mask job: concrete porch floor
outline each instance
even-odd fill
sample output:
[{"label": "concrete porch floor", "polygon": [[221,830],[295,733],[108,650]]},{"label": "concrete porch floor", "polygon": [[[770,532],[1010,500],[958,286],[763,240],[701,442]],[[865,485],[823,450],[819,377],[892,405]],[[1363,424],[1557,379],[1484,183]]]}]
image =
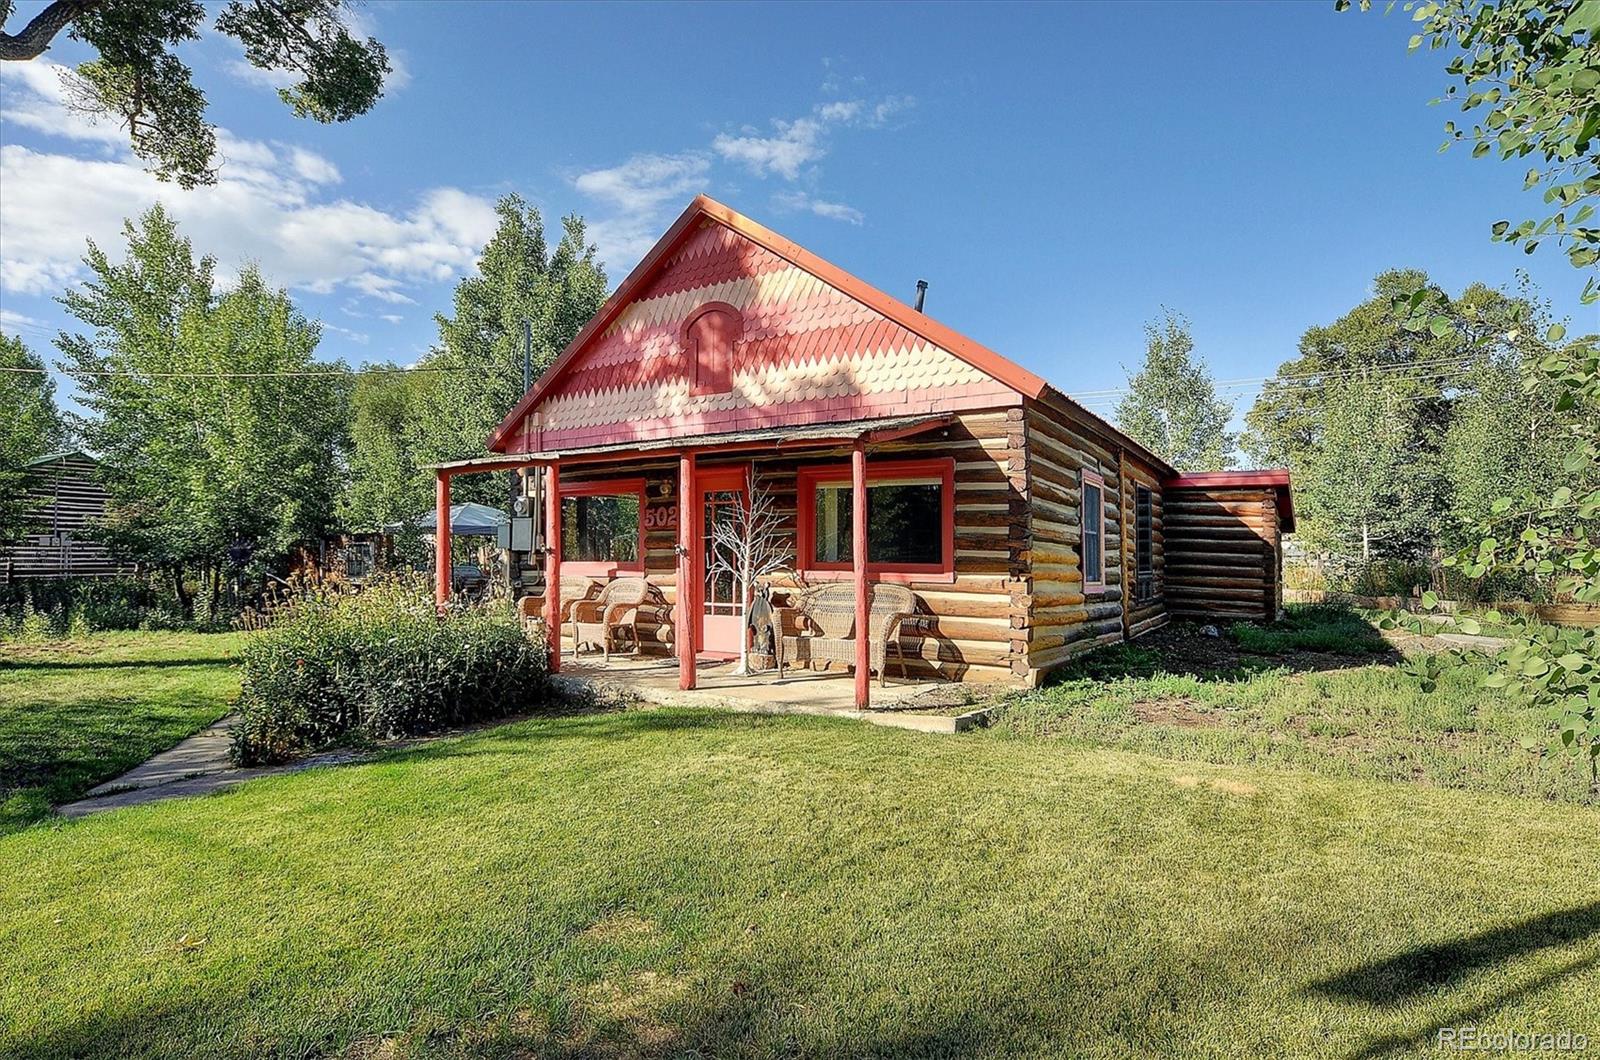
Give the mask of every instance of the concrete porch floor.
[{"label": "concrete porch floor", "polygon": [[600,654],[583,654],[575,657],[570,652],[562,654],[560,679],[577,681],[660,705],[716,707],[751,713],[823,715],[848,718],[885,726],[935,733],[956,733],[985,723],[988,709],[974,702],[967,687],[953,682],[904,680],[891,676],[884,687],[874,681],[871,690],[872,709],[865,711],[855,709],[853,677],[850,672],[788,669],[781,681],[773,671],[740,676],[731,673],[737,663],[702,660],[697,667],[697,688],[685,691],[678,688],[678,665],[675,657],[615,655],[607,663]]}]

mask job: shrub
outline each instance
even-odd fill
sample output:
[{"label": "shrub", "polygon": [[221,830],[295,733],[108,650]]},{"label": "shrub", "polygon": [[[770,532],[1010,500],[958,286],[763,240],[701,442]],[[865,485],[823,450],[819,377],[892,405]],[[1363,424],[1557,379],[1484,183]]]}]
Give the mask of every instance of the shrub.
[{"label": "shrub", "polygon": [[0,636],[76,636],[99,631],[194,628],[194,624],[183,622],[173,592],[134,576],[102,579],[84,578],[24,580],[0,586]]},{"label": "shrub", "polygon": [[247,765],[282,761],[351,739],[385,739],[418,734],[521,713],[546,699],[546,658],[543,645],[526,637],[515,617],[505,610],[459,610],[440,618],[424,585],[414,579],[399,578],[374,584],[356,596],[313,595],[300,598],[277,613],[270,627],[252,635],[242,651],[243,685],[231,751],[236,762]]}]

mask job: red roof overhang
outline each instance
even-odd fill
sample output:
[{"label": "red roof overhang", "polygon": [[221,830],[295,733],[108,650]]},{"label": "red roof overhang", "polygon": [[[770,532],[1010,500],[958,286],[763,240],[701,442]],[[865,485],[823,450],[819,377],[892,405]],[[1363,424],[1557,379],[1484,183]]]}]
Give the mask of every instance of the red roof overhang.
[{"label": "red roof overhang", "polygon": [[1196,488],[1201,489],[1251,488],[1273,488],[1277,494],[1280,522],[1283,531],[1290,534],[1296,529],[1290,473],[1288,469],[1267,469],[1261,470],[1208,472],[1181,474],[1170,477],[1163,482],[1164,487],[1170,489]]}]

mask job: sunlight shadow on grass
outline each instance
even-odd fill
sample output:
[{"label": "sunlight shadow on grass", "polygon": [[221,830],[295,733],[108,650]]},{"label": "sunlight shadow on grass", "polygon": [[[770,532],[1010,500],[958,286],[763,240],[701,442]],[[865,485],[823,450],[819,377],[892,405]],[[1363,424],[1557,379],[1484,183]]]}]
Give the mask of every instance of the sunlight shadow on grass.
[{"label": "sunlight shadow on grass", "polygon": [[1400,1004],[1425,991],[1452,986],[1473,973],[1548,948],[1576,944],[1600,932],[1600,901],[1529,918],[1514,924],[1449,941],[1414,948],[1390,958],[1353,968],[1335,977],[1313,984],[1315,991],[1339,998],[1381,1007]]}]

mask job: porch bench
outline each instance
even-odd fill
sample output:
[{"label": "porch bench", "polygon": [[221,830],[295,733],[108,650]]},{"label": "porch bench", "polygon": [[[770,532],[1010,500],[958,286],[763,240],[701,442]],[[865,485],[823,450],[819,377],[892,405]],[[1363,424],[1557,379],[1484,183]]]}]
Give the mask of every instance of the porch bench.
[{"label": "porch bench", "polygon": [[[787,606],[776,609],[778,635],[774,639],[780,680],[788,663],[808,664],[824,662],[854,665],[856,661],[855,616],[855,587],[849,582],[829,583],[803,592]],[[892,644],[903,680],[906,675],[905,659],[899,641],[902,624],[917,614],[917,596],[903,585],[876,583],[869,585],[869,628],[868,645],[869,667],[877,672],[881,686],[886,683],[887,651]]]}]

